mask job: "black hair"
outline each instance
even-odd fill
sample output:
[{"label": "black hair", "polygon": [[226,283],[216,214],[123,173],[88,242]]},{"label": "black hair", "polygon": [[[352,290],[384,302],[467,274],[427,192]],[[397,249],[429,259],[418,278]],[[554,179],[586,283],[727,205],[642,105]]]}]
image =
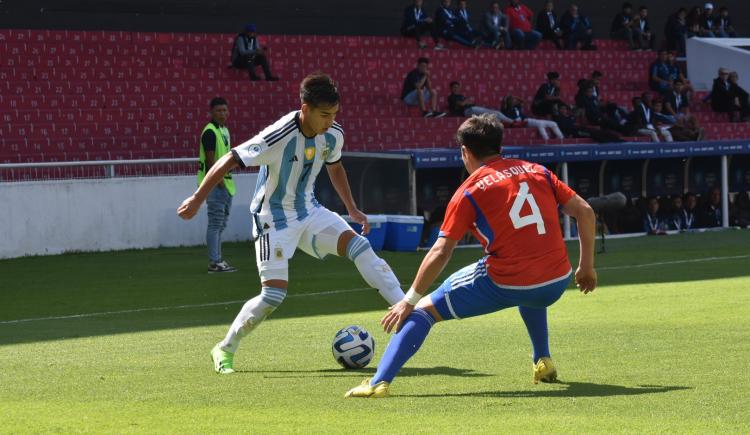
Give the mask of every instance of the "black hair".
[{"label": "black hair", "polygon": [[592,78],[601,77],[603,76],[603,73],[601,71],[595,70],[594,70],[591,75]]},{"label": "black hair", "polygon": [[459,82],[455,81],[451,81],[453,82],[450,82],[449,87],[453,87],[455,85],[459,85]]},{"label": "black hair", "polygon": [[462,123],[457,132],[456,139],[459,144],[466,147],[471,153],[475,157],[479,159],[500,154],[502,148],[502,144],[504,132],[503,124],[496,116],[488,114],[481,114],[483,115],[473,116]]},{"label": "black hair", "polygon": [[424,63],[429,64],[429,59],[426,57],[420,57],[419,59],[418,57],[417,64],[419,64]]},{"label": "black hair", "polygon": [[646,10],[648,10],[648,7],[645,5],[643,5],[639,7],[639,11]]},{"label": "black hair", "polygon": [[547,79],[550,80],[558,79],[560,78],[560,74],[558,72],[554,71],[547,73]]},{"label": "black hair", "polygon": [[222,97],[216,97],[210,100],[210,109],[212,109],[217,106],[222,105],[228,105],[227,100]]},{"label": "black hair", "polygon": [[623,4],[621,9],[623,10],[628,8],[632,9],[632,4],[628,2],[623,3]]},{"label": "black hair", "polygon": [[313,73],[304,78],[300,85],[300,99],[302,103],[313,107],[328,106],[334,106],[340,102],[340,96],[335,83],[329,75],[322,73]]}]

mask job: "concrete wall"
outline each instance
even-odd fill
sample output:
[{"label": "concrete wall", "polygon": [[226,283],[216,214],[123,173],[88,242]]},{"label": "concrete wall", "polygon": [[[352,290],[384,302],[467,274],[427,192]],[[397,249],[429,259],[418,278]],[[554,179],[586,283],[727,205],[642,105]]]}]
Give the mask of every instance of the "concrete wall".
[{"label": "concrete wall", "polygon": [[688,75],[694,87],[699,90],[711,90],[714,80],[717,76],[719,67],[723,67],[738,72],[740,85],[746,89],[750,89],[750,51],[745,47],[750,47],[750,39],[744,38],[735,39],[709,38],[692,38],[687,41]]},{"label": "concrete wall", "polygon": [[[159,177],[5,183],[0,185],[0,229],[0,258],[10,258],[28,255],[46,255],[72,251],[103,251],[124,249],[205,244],[205,233],[207,222],[206,205],[192,221],[184,221],[176,215],[176,209],[184,198],[195,190],[195,177],[191,176]],[[235,174],[239,194],[235,197],[229,223],[224,235],[226,241],[248,240],[250,232],[249,211],[250,194],[255,186],[256,174]]]}]

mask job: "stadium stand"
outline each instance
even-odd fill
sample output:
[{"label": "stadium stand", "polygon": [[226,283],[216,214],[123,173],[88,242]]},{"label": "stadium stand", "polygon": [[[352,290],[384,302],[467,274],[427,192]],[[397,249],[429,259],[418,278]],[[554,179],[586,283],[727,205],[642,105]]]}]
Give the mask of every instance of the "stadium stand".
[{"label": "stadium stand", "polygon": [[[563,99],[572,103],[578,79],[587,76],[595,69],[602,71],[606,78],[601,87],[603,98],[628,107],[632,98],[648,88],[647,71],[654,54],[628,51],[624,41],[597,40],[598,51],[556,51],[548,41],[535,51],[467,50],[453,44],[448,51],[417,51],[412,40],[398,37],[355,37],[268,35],[260,39],[270,47],[270,62],[281,82],[249,82],[245,72],[229,68],[229,54],[234,35],[207,33],[165,33],[105,31],[5,30],[0,30],[0,163],[53,161],[194,157],[198,134],[207,117],[207,101],[220,94],[230,102],[230,121],[234,144],[240,143],[280,116],[298,106],[297,89],[301,77],[317,69],[331,74],[339,83],[343,97],[342,110],[338,119],[347,131],[347,150],[372,152],[418,148],[443,148],[452,145],[453,134],[463,118],[422,119],[417,109],[409,109],[399,102],[400,84],[418,56],[428,53],[435,83],[446,96],[450,80],[461,80],[464,93],[475,96],[476,104],[488,107],[498,107],[503,96],[510,93],[521,95],[529,103],[538,84],[544,81],[547,70],[561,71]],[[693,109],[706,129],[706,139],[714,140],[750,137],[750,124],[726,122],[725,116],[712,113],[709,106],[694,102]],[[531,127],[509,129],[507,145],[532,145],[545,143]],[[547,143],[588,143],[588,139],[551,139]]]}]

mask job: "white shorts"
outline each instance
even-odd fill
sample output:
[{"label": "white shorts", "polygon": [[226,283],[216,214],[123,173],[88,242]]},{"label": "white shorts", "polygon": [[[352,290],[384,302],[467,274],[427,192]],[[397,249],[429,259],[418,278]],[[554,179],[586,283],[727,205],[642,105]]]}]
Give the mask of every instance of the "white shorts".
[{"label": "white shorts", "polygon": [[269,223],[270,228],[263,230],[263,234],[256,239],[255,244],[256,262],[261,282],[273,279],[288,281],[288,260],[292,258],[297,248],[318,259],[322,259],[329,254],[336,254],[338,237],[345,231],[354,231],[337,213],[331,211],[324,207],[320,206],[313,209],[308,216],[301,221],[287,221],[287,227],[281,230],[274,229],[270,222],[258,221],[262,229],[265,223]]}]

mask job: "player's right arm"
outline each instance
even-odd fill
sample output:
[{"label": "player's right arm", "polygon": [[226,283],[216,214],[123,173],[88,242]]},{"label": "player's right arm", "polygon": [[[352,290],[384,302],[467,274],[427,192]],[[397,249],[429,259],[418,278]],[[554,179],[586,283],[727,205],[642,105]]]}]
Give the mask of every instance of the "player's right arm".
[{"label": "player's right arm", "polygon": [[197,212],[202,204],[206,199],[210,191],[218,184],[223,181],[224,175],[240,165],[234,159],[232,154],[228,153],[213,164],[195,193],[183,201],[177,211],[178,216],[186,220],[191,219]]},{"label": "player's right arm", "polygon": [[595,228],[595,213],[589,204],[582,198],[578,195],[576,195],[564,204],[562,209],[564,213],[576,219],[578,231],[580,249],[579,264],[575,274],[575,278],[577,286],[582,292],[587,293],[593,291],[597,284],[597,274],[594,268]]}]

